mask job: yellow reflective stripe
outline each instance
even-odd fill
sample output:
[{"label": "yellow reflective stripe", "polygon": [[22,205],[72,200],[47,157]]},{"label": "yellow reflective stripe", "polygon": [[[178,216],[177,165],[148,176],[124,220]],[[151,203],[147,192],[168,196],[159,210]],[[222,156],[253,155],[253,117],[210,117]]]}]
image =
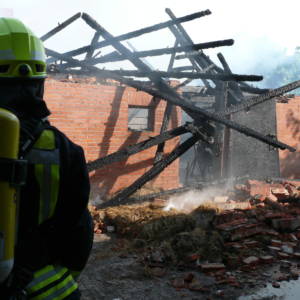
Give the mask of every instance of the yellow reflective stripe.
[{"label": "yellow reflective stripe", "polygon": [[34,145],[33,148],[49,150],[51,150],[55,149],[55,136],[53,131],[51,130],[44,130],[39,138]]},{"label": "yellow reflective stripe", "polygon": [[64,299],[72,293],[78,288],[78,284],[72,279],[69,283],[58,291],[53,296],[52,294],[49,298],[43,299],[46,300],[60,300]]},{"label": "yellow reflective stripe", "polygon": [[52,164],[51,167],[51,197],[50,204],[49,217],[53,216],[56,206],[58,198],[59,188],[59,178],[60,180],[59,171],[59,165],[56,165]]},{"label": "yellow reflective stripe", "polygon": [[56,270],[52,267],[54,266],[47,266],[47,267],[34,273],[34,279],[26,286],[27,290],[31,290],[34,286],[34,285],[38,284],[46,279],[50,277],[56,273]]},{"label": "yellow reflective stripe", "polygon": [[34,278],[35,278],[39,277],[48,272],[54,270],[54,267],[51,265],[49,265],[43,268],[44,269],[39,270],[34,273]]},{"label": "yellow reflective stripe", "polygon": [[30,299],[35,300],[56,300],[63,299],[62,296],[63,293],[69,293],[69,294],[73,291],[78,287],[77,283],[74,281],[71,275],[69,275],[65,280],[61,282],[57,285],[48,290],[42,294],[39,295]]},{"label": "yellow reflective stripe", "polygon": [[28,154],[32,156],[30,161],[35,165],[35,173],[40,189],[40,199],[39,212],[38,223],[40,224],[49,218],[53,216],[56,206],[58,200],[59,186],[59,150],[55,148],[55,133],[51,130],[44,130],[39,138],[36,142],[33,150]]},{"label": "yellow reflective stripe", "polygon": [[45,279],[41,282],[38,282],[38,280],[34,280],[34,281],[30,283],[31,288],[27,288],[29,295],[41,289],[51,283],[55,281],[60,279],[68,270],[66,268],[62,268],[58,271],[56,270],[55,269],[53,274],[51,271],[51,275],[49,272],[49,278],[43,278]]}]

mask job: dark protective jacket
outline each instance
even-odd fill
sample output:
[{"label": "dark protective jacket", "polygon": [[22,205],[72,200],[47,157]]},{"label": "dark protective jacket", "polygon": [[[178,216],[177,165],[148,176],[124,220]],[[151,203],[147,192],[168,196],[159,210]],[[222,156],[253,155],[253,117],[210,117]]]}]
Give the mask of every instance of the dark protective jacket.
[{"label": "dark protective jacket", "polygon": [[[28,170],[27,184],[21,190],[20,195],[18,240],[16,255],[16,260],[17,264],[36,270],[48,263],[52,263],[56,261],[63,261],[64,265],[72,269],[80,271],[84,266],[88,257],[92,242],[91,224],[87,213],[87,207],[90,189],[89,180],[84,154],[82,148],[72,142],[60,131],[51,125],[46,128],[54,131],[56,147],[59,149],[60,173],[60,178],[58,196],[57,202],[53,217],[40,224],[38,219],[39,213],[40,197],[39,184],[35,175],[34,165],[29,163]],[[82,239],[87,239],[85,244],[80,243]],[[81,235],[77,233],[81,231]]]}]

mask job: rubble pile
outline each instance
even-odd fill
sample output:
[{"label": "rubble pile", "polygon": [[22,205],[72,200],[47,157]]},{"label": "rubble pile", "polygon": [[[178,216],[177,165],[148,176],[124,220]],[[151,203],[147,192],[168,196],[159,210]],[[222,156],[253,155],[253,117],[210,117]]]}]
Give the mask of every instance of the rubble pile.
[{"label": "rubble pile", "polygon": [[[173,267],[194,272],[185,274],[182,278],[175,278],[172,283],[175,288],[182,288],[187,287],[192,290],[205,291],[205,287],[198,282],[197,275],[199,271],[211,278],[216,285],[228,284],[234,287],[239,287],[243,284],[253,284],[253,276],[260,277],[266,282],[270,282],[275,287],[281,286],[278,281],[293,279],[297,279],[300,273],[300,200],[300,182],[292,182],[272,183],[250,180],[245,184],[235,185],[233,189],[226,191],[226,195],[215,196],[211,205],[202,205],[188,214],[175,210],[165,211],[158,205],[150,204],[127,206],[122,206],[100,210],[93,208],[92,212],[95,224],[95,232],[105,232],[106,228],[113,227],[117,234],[132,240],[130,252],[137,250],[140,255],[139,261],[145,266],[146,273],[152,276],[164,276],[168,268]],[[279,269],[271,273],[266,269],[273,265]]]}]

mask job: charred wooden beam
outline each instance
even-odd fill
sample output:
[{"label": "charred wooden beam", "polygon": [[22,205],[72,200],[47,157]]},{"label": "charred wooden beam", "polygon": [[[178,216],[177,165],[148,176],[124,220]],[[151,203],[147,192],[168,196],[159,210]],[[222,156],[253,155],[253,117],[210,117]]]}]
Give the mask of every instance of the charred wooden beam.
[{"label": "charred wooden beam", "polygon": [[[182,36],[176,27],[174,25],[169,27],[170,30],[174,36],[179,42],[181,46],[191,46],[192,44],[187,42]],[[190,57],[187,59],[189,59],[194,69],[198,72],[203,72],[203,68],[198,64],[194,58]],[[210,84],[206,79],[202,79],[203,82],[207,89],[211,91],[213,90]]]},{"label": "charred wooden beam", "polygon": [[[229,177],[225,178],[219,180],[207,182],[198,182],[184,187],[167,190],[161,191],[162,192],[152,193],[148,194],[137,197],[131,197],[123,201],[122,204],[128,204],[139,203],[151,200],[156,198],[165,197],[171,195],[183,193],[188,191],[197,189],[201,190],[206,187],[210,187],[216,185],[228,184],[228,182],[232,183],[233,182],[238,182],[242,180],[245,181],[248,177],[249,179],[249,175],[244,176],[228,178]],[[280,180],[275,179],[274,181],[286,181],[286,179],[278,179]]]},{"label": "charred wooden beam", "polygon": [[[103,69],[103,77],[105,77],[105,73],[109,72],[110,75],[114,74],[117,76],[143,77],[156,76],[166,78],[174,78],[183,79],[181,78],[198,79],[218,80],[225,81],[261,81],[264,77],[257,75],[230,74],[208,74],[203,72],[199,73],[193,72],[176,72],[154,71],[150,70],[145,72],[136,70],[107,70]],[[68,70],[68,73],[77,74],[81,74],[83,75],[88,73],[76,70]],[[78,62],[70,62],[70,66],[74,67],[78,66]],[[91,71],[90,76],[96,73]],[[83,63],[85,62],[79,62],[89,66],[90,65]]]},{"label": "charred wooden beam", "polygon": [[271,99],[279,96],[300,87],[300,80],[299,80],[283,86],[276,89],[270,90],[266,93],[258,96],[256,96],[244,101],[238,105],[232,106],[227,109],[223,112],[221,113],[222,117],[223,115],[227,115],[238,112],[243,110],[248,109],[256,105]]},{"label": "charred wooden beam", "polygon": [[185,80],[181,83],[176,86],[175,85],[175,89],[178,89],[188,84],[192,81],[194,80],[192,79],[187,79]]},{"label": "charred wooden beam", "polygon": [[[175,58],[175,54],[177,53],[172,53],[170,58],[168,66],[167,71],[172,71],[173,69]],[[177,48],[179,43],[176,38],[174,45],[173,49],[174,48]]]},{"label": "charred wooden beam", "polygon": [[262,94],[266,93],[271,89],[264,89],[253,87],[248,85],[243,82],[238,83],[240,84],[240,89],[244,92],[254,94]]},{"label": "charred wooden beam", "polygon": [[[191,51],[195,49],[199,50],[200,49],[206,49],[224,46],[229,46],[233,45],[234,41],[235,40],[229,39],[225,40],[222,40],[203,43],[195,44],[192,46],[185,46],[170,48],[165,48],[149,50],[134,52],[134,56],[138,57],[157,56],[169,54],[174,54],[182,52],[186,52]],[[127,58],[115,52],[114,53],[110,53],[106,56],[100,57],[96,60],[95,61],[96,63],[101,62],[110,62],[124,60]]]},{"label": "charred wooden beam", "polygon": [[57,33],[65,28],[76,20],[81,17],[81,13],[78,13],[76,14],[65,21],[41,37],[40,38],[43,42],[45,41]]},{"label": "charred wooden beam", "polygon": [[[170,103],[168,101],[165,109],[161,127],[160,131],[160,135],[161,134],[167,130],[167,126],[168,126],[172,111],[173,107],[174,106]],[[154,159],[154,164],[158,162],[163,156],[165,142],[163,142],[158,145],[156,153]],[[171,56],[168,67],[167,71],[169,72],[173,70],[174,61],[175,55],[175,53],[174,52]],[[178,46],[178,43],[177,38],[175,41],[174,48]]]},{"label": "charred wooden beam", "polygon": [[[173,104],[172,104],[169,102],[167,102],[167,105],[165,110],[163,119],[160,131],[160,134],[163,134],[167,129],[171,115],[173,108]],[[163,155],[164,147],[165,143],[164,142],[159,144],[156,152],[154,160],[154,164],[155,164],[162,159]]]},{"label": "charred wooden beam", "polygon": [[[230,94],[230,96],[235,100],[233,101],[237,103],[240,102],[245,99],[244,98],[243,94],[239,87],[237,83],[233,82],[230,82],[228,86],[228,90]],[[218,53],[217,56],[223,67],[225,72],[231,74],[232,74],[232,72],[229,66],[226,61],[224,55],[223,57],[222,53]],[[231,90],[232,88],[232,92]]]},{"label": "charred wooden beam", "polygon": [[189,71],[193,71],[194,69],[194,67],[192,66],[180,66],[182,67],[177,67],[173,68],[173,70],[171,71],[176,72],[180,72]]},{"label": "charred wooden beam", "polygon": [[172,72],[158,71],[151,71],[126,70],[114,70],[110,71],[122,76],[142,77],[157,76],[165,78],[180,78],[203,79],[215,80],[230,81],[261,81],[263,78],[263,76],[255,75],[248,75],[232,74],[209,74],[205,73],[187,72]]},{"label": "charred wooden beam", "polygon": [[[143,57],[152,56],[158,56],[167,54],[171,54],[173,55],[179,52],[190,51],[192,46],[185,46],[183,47],[163,48],[159,49],[140,51],[134,52],[133,55],[139,58]],[[85,59],[85,62],[94,65],[101,63],[113,62],[120,61],[128,59],[115,51],[102,56],[97,58],[89,59]],[[196,44],[193,46],[197,49],[205,49],[213,47],[224,46],[232,45],[234,40],[223,40],[221,41],[215,41],[206,43]],[[65,68],[69,66],[69,64],[64,64],[60,67]],[[95,43],[92,42],[92,45],[95,45]],[[94,47],[90,49],[94,50]]]},{"label": "charred wooden beam", "polygon": [[100,35],[100,33],[99,32],[95,32],[95,33],[91,42],[91,46],[90,48],[87,52],[85,58],[85,60],[88,60],[92,58],[95,48],[95,46],[99,39]]},{"label": "charred wooden beam", "polygon": [[[178,39],[182,39],[180,41],[186,45],[190,45],[191,46],[194,44],[193,41],[185,30],[181,23],[179,23],[174,26],[177,30],[173,31],[171,30],[173,34],[175,34]],[[193,57],[195,58],[189,58],[195,60],[199,66],[203,69],[207,68],[208,66],[212,64],[214,65],[214,69],[218,68],[213,62],[208,60],[206,55],[201,51],[200,51],[198,56]],[[176,20],[176,17],[172,11],[168,8],[165,9],[166,12],[172,20]]]},{"label": "charred wooden beam", "polygon": [[189,125],[184,125],[168,131],[164,132],[161,134],[150,138],[146,140],[133,145],[131,145],[125,148],[108,155],[95,160],[86,164],[89,172],[103,167],[109,164],[127,159],[130,156],[137,153],[166,141],[183,134],[190,132]]},{"label": "charred wooden beam", "polygon": [[197,51],[194,51],[190,52],[182,54],[176,55],[175,59],[178,60],[192,58],[199,56],[200,53]]},{"label": "charred wooden beam", "polygon": [[[205,10],[188,15],[178,18],[175,20],[168,21],[150,26],[124,34],[118,36],[114,38],[115,40],[120,41],[121,41],[137,37],[144,34],[159,30],[165,28],[166,28],[172,25],[190,21],[211,14],[210,10]],[[71,56],[76,56],[87,52],[92,47],[89,45],[64,53],[64,55]],[[98,49],[102,47],[109,46],[111,43],[112,42],[109,40],[99,42],[95,45],[95,49]],[[48,60],[48,64],[55,61],[55,58],[54,60]],[[52,55],[48,53],[47,52],[46,50],[47,55]]]},{"label": "charred wooden beam", "polygon": [[185,125],[164,132],[154,137],[152,137],[146,140],[119,150],[104,157],[99,158],[91,162],[87,163],[87,168],[89,172],[99,169],[107,165],[127,159],[131,155],[135,154],[157,145],[161,143],[183,134],[189,133],[198,134],[202,140],[209,144],[213,144],[213,139],[207,131],[208,129],[202,126],[197,126],[192,123],[187,122]]},{"label": "charred wooden beam", "polygon": [[103,208],[111,206],[116,206],[122,204],[123,201],[130,196],[146,183],[151,180],[159,174],[168,166],[179,157],[192,147],[200,138],[198,135],[194,135],[177,147],[168,155],[162,160],[160,161],[128,187],[123,190],[118,194],[110,200],[101,204],[100,204],[99,208]]},{"label": "charred wooden beam", "polygon": [[196,106],[186,99],[176,93],[174,94],[166,92],[162,89],[154,89],[133,80],[116,75],[116,74],[106,70],[101,70],[96,67],[88,65],[77,60],[64,55],[52,50],[48,49],[52,56],[56,57],[60,60],[64,60],[80,67],[87,67],[92,72],[98,76],[104,78],[109,78],[142,91],[144,91],[152,95],[166,100],[174,104],[179,106],[190,114],[194,116],[205,118],[209,120],[221,123],[241,133],[252,137],[277,148],[283,149],[287,149],[293,153],[295,149],[279,141],[268,136],[266,136],[252,129],[232,121],[226,119],[222,116],[209,112]]},{"label": "charred wooden beam", "polygon": [[111,41],[113,47],[123,55],[127,57],[130,62],[143,72],[149,72],[148,78],[153,81],[155,86],[161,91],[168,94],[169,101],[184,108],[186,112],[190,114],[196,121],[199,120],[199,116],[196,113],[196,111],[209,118],[232,128],[235,127],[236,130],[244,130],[246,128],[247,135],[254,137],[254,136],[261,141],[265,141],[271,145],[275,145],[282,149],[282,147],[294,152],[295,149],[272,138],[258,133],[252,129],[246,127],[238,124],[224,118],[220,116],[201,109],[192,104],[188,101],[182,97],[173,89],[160,78],[159,75],[153,73],[149,67],[138,58],[132,56],[132,53],[124,46],[120,42],[115,40],[113,36],[100,25],[93,19],[88,15],[84,13],[82,17],[87,23],[97,31],[101,33],[104,38]]}]

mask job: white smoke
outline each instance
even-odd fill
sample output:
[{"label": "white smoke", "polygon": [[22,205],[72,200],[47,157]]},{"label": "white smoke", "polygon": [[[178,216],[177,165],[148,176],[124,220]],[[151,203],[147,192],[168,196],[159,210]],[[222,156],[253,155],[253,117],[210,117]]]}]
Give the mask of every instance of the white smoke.
[{"label": "white smoke", "polygon": [[163,209],[167,211],[171,209],[175,209],[186,213],[189,213],[201,205],[211,203],[213,203],[214,199],[214,197],[224,194],[224,189],[219,188],[215,187],[211,187],[203,190],[192,190],[179,195],[174,196],[170,198],[167,205],[167,206]]},{"label": "white smoke", "polygon": [[[222,183],[205,188],[201,190],[191,190],[181,194],[170,197],[167,204],[164,209],[167,211],[173,209],[184,212],[185,213],[189,213],[201,205],[210,204],[217,204],[215,197],[219,197],[228,196],[230,192],[235,191],[235,186],[240,180],[244,180],[250,176],[245,174],[245,176],[235,177],[228,178]],[[230,200],[230,197],[227,198]]]},{"label": "white smoke", "polygon": [[89,200],[89,204],[93,206],[97,206],[103,203],[104,201],[102,200],[100,195],[98,194],[94,194],[96,195],[91,195]]}]

